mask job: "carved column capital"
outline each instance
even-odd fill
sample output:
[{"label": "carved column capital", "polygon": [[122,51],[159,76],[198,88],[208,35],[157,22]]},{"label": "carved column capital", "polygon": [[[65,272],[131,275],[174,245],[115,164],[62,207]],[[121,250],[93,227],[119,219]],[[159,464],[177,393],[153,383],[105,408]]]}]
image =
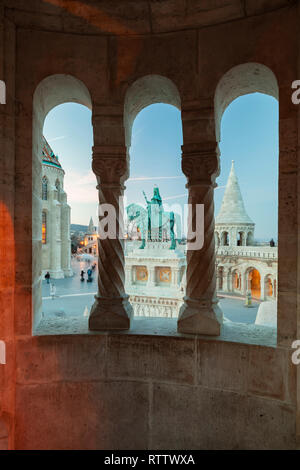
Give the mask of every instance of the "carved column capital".
[{"label": "carved column capital", "polygon": [[188,182],[188,186],[201,185],[214,185],[216,177],[220,174],[219,158],[219,153],[217,143],[213,146],[204,146],[199,149],[199,145],[182,145],[182,171],[187,176]]},{"label": "carved column capital", "polygon": [[119,185],[127,178],[128,172],[128,168],[126,156],[126,146],[98,146],[93,148],[93,152],[92,167],[93,171],[97,177],[98,183],[106,185],[112,185],[114,186]]}]

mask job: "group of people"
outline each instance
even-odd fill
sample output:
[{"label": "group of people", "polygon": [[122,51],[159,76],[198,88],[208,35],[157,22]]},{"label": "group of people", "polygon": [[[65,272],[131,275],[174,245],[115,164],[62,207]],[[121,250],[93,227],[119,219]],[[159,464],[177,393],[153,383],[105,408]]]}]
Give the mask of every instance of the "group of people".
[{"label": "group of people", "polygon": [[[92,274],[96,267],[96,263],[95,263],[92,265],[93,266],[88,268],[87,273],[88,277],[87,282],[92,282],[93,278],[92,280]],[[83,282],[85,280],[84,276],[85,272],[84,270],[81,270],[81,281]]]}]

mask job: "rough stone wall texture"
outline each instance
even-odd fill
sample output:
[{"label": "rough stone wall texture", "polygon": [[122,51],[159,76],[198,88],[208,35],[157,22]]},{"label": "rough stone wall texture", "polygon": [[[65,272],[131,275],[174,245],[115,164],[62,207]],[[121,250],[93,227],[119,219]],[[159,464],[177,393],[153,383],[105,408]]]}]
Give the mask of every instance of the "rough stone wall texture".
[{"label": "rough stone wall texture", "polygon": [[[0,107],[1,156],[0,161],[0,225],[1,251],[6,257],[5,270],[1,269],[0,290],[0,337],[7,343],[7,364],[0,367],[0,446],[19,449],[40,448],[82,449],[93,448],[289,448],[295,447],[297,395],[295,367],[291,365],[289,346],[297,336],[298,198],[298,109],[291,101],[291,84],[299,70],[298,12],[296,3],[281,1],[223,1],[217,10],[193,1],[182,11],[182,1],[150,2],[150,13],[146,2],[112,2],[84,2],[81,10],[71,9],[72,3],[56,0],[44,2],[14,0],[0,4],[0,79],[5,79],[8,91],[7,104]],[[172,80],[179,92],[182,108],[184,145],[216,141],[212,112],[216,87],[223,75],[235,66],[249,62],[260,63],[270,68],[277,78],[279,93],[279,132],[280,144],[279,173],[278,346],[274,348],[193,338],[149,337],[117,334],[40,337],[33,337],[33,304],[38,312],[38,257],[32,258],[32,247],[37,254],[41,241],[32,241],[32,190],[40,175],[38,165],[30,165],[30,148],[36,156],[44,115],[37,116],[33,130],[33,95],[40,81],[54,74],[68,74],[83,82],[92,99],[95,145],[125,145],[124,133],[118,131],[126,92],[137,79],[150,74],[162,75]],[[81,100],[66,90],[50,87],[47,95],[52,106],[72,99]],[[237,83],[232,92],[232,99],[248,90]]]},{"label": "rough stone wall texture", "polygon": [[103,448],[128,449],[162,449],[211,448],[215,449],[268,448],[293,448],[295,444],[295,391],[294,376],[295,372],[286,349],[191,338],[105,334],[96,336],[42,337],[20,339],[17,345],[16,448],[99,449]]}]

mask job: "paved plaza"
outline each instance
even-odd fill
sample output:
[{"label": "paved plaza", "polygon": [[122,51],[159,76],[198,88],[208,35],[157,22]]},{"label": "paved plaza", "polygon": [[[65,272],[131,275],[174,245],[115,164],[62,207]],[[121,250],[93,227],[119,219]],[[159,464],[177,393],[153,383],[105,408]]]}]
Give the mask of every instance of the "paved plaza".
[{"label": "paved plaza", "polygon": [[[73,257],[71,263],[74,274],[72,277],[63,279],[51,280],[56,288],[55,298],[50,297],[50,285],[44,279],[42,284],[43,312],[45,317],[79,316],[88,315],[91,307],[94,301],[94,296],[97,291],[97,268],[93,273],[93,281],[90,283],[86,282],[87,276],[86,273],[84,282],[81,281],[80,276],[81,269],[85,271],[97,260],[89,262],[83,261],[78,261]],[[240,297],[225,297],[221,296],[219,304],[226,318],[230,321],[244,323],[254,323],[260,302],[252,300],[252,308],[244,307],[244,299]]]}]

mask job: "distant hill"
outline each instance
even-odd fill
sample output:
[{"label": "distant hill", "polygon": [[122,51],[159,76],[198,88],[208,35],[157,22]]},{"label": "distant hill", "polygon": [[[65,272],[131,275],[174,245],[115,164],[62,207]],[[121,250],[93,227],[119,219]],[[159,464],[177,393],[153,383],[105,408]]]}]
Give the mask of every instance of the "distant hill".
[{"label": "distant hill", "polygon": [[85,225],[75,224],[70,224],[70,230],[73,231],[84,232],[86,233],[88,228],[89,227]]}]

